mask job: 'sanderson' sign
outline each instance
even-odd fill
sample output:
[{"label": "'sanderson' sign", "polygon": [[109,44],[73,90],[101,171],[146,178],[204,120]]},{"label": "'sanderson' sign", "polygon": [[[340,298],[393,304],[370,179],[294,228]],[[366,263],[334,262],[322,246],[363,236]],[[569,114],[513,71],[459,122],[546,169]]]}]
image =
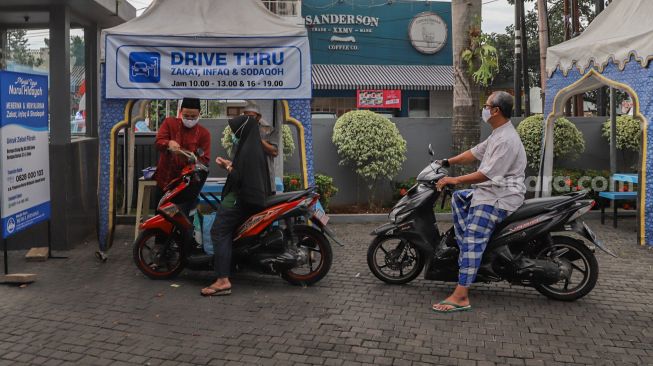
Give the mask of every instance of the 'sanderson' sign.
[{"label": "'sanderson' sign", "polygon": [[186,96],[210,99],[298,99],[311,97],[309,41],[304,37],[263,37],[259,38],[223,37],[150,37],[118,35],[110,35],[106,37],[107,98],[180,98]]}]

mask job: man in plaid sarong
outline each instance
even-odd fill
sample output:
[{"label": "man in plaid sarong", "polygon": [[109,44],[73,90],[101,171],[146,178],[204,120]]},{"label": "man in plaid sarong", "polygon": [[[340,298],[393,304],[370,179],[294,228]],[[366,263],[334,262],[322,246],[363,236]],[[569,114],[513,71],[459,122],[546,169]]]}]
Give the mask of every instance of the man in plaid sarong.
[{"label": "man in plaid sarong", "polygon": [[444,167],[455,164],[470,164],[480,161],[480,166],[476,172],[462,176],[442,178],[437,184],[439,191],[447,185],[472,184],[472,189],[454,191],[452,198],[453,217],[456,240],[460,249],[459,262],[459,280],[456,289],[447,299],[433,305],[433,311],[444,313],[470,310],[469,288],[475,279],[486,247],[496,226],[510,214],[519,208],[523,202],[526,189],[524,183],[524,173],[526,166],[526,154],[520,138],[510,120],[512,114],[513,102],[512,96],[505,92],[495,92],[487,100],[482,113],[483,121],[492,126],[492,133],[486,140],[469,150],[453,158],[442,160]]}]

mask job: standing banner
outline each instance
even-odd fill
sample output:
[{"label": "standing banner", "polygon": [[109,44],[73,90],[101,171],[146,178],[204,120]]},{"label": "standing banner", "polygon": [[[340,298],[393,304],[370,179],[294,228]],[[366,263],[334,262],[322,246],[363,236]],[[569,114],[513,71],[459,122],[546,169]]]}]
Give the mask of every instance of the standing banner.
[{"label": "standing banner", "polygon": [[401,90],[357,90],[357,108],[378,108],[401,109]]},{"label": "standing banner", "polygon": [[49,145],[48,120],[48,76],[0,71],[0,148],[2,152],[2,162],[0,178],[1,219],[3,238],[6,238],[42,221],[50,220]]},{"label": "standing banner", "polygon": [[307,37],[206,37],[123,35],[108,34],[105,39],[106,71],[106,98],[141,99],[180,99],[184,97],[192,97],[204,99],[311,99],[310,51]]}]

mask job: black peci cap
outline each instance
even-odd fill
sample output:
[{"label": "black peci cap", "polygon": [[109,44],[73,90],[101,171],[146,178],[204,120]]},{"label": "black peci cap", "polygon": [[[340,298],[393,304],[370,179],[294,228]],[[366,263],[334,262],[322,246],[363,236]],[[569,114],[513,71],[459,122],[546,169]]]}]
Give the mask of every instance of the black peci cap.
[{"label": "black peci cap", "polygon": [[201,110],[200,104],[200,100],[196,98],[184,98],[181,105],[181,108],[185,108]]}]

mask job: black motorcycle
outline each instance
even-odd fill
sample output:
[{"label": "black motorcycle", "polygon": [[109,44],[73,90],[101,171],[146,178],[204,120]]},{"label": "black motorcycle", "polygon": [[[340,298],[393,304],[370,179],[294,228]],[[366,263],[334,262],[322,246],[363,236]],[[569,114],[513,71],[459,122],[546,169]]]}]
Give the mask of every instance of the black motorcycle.
[{"label": "black motorcycle", "polygon": [[[595,246],[615,257],[617,256],[603,244],[580,218],[592,208],[594,201],[587,198],[587,191],[580,191],[561,196],[525,200],[522,206],[497,226],[484,253],[476,282],[489,282],[506,281],[515,284],[533,287],[545,296],[558,300],[572,301],[587,295],[594,287],[598,278],[599,268],[594,253]],[[435,187],[437,182],[449,173],[438,161],[433,161],[417,176],[417,182],[393,208],[389,216],[391,222],[383,225],[373,231],[374,238],[368,250],[367,259],[370,270],[379,279],[390,284],[405,284],[416,278],[426,265],[425,279],[452,282],[458,281],[458,265],[459,249],[456,243],[453,227],[444,233],[439,232],[434,212],[438,199],[442,198],[442,208],[452,192],[450,186],[439,192]],[[590,244],[571,236],[564,233],[575,233],[586,239]],[[429,152],[432,157],[434,152],[429,145]]]}]

